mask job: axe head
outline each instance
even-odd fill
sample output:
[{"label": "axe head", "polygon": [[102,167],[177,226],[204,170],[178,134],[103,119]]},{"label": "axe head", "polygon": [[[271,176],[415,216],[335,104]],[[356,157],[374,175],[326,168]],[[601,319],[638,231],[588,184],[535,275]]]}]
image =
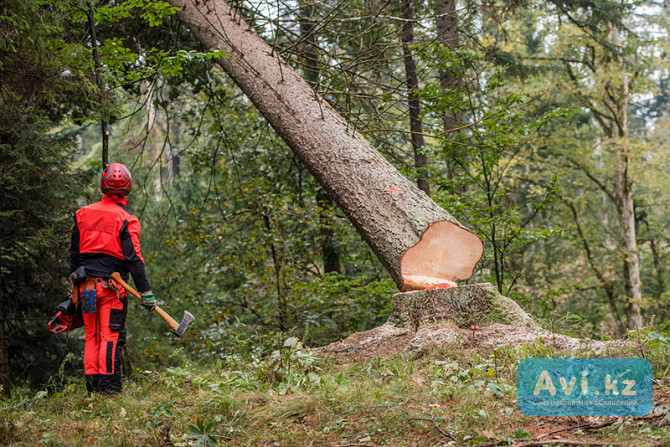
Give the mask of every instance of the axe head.
[{"label": "axe head", "polygon": [[190,322],[194,321],[195,317],[189,312],[185,310],[184,313],[182,320],[179,325],[174,331],[174,332],[177,336],[181,337],[187,329]]}]

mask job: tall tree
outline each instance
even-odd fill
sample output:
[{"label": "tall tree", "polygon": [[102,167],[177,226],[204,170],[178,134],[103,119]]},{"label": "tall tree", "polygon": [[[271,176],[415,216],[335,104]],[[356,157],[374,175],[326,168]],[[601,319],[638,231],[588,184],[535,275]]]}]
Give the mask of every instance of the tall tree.
[{"label": "tall tree", "polygon": [[[606,106],[612,111],[614,118],[610,124],[610,133],[612,137],[617,137],[621,140],[615,143],[614,151],[615,163],[615,203],[619,219],[621,223],[624,242],[624,276],[628,301],[627,306],[628,310],[627,314],[629,326],[633,329],[638,330],[642,328],[643,323],[641,313],[642,300],[639,253],[636,230],[633,170],[630,145],[629,118],[630,88],[635,79],[637,74],[628,75],[627,62],[617,54],[613,61],[619,66],[623,66],[623,70],[619,70],[619,80],[614,79],[612,88],[607,90]],[[616,24],[612,24],[611,34],[613,44],[618,52],[622,50],[621,28]]]},{"label": "tall tree", "polygon": [[185,0],[170,0],[171,4],[180,8],[178,16],[195,34],[205,47],[223,50],[227,57],[217,59],[217,63],[230,75],[341,208],[390,273],[399,288],[411,289],[411,277],[429,277],[434,281],[456,281],[469,278],[483,251],[481,240],[438,206],[403,176],[361,136],[354,132],[336,111],[314,93],[309,84],[297,75],[266,42],[250,30],[242,18],[222,0],[196,4]]},{"label": "tall tree", "polygon": [[414,43],[414,7],[413,0],[402,0],[401,5],[402,17],[401,38],[406,80],[409,122],[410,123],[411,141],[413,151],[415,167],[418,173],[417,184],[419,189],[423,190],[426,194],[430,195],[430,188],[427,169],[428,165],[428,161],[424,146],[425,146],[421,113],[421,104],[418,96],[419,92],[419,83],[416,63],[412,51],[412,46]]},{"label": "tall tree", "polygon": [[597,46],[587,45],[584,49],[583,62],[575,69],[575,63],[566,60],[564,66],[581,104],[588,109],[599,126],[604,137],[602,144],[612,156],[612,184],[596,174],[594,170],[581,160],[568,156],[571,163],[577,168],[583,171],[588,177],[614,204],[620,226],[622,262],[622,276],[625,284],[627,321],[630,329],[640,329],[642,325],[641,307],[642,301],[640,274],[639,249],[637,241],[634,202],[635,192],[629,126],[629,114],[630,92],[639,72],[636,68],[631,66],[626,56],[628,50],[622,41],[620,24],[610,22],[607,26],[607,39]]},{"label": "tall tree", "polygon": [[[447,66],[447,60],[451,60],[458,49],[460,44],[458,23],[459,21],[459,16],[456,8],[457,4],[456,0],[443,0],[437,3],[436,14],[436,28],[437,42],[450,54],[444,58],[439,71],[440,85],[444,95],[448,95],[454,98],[456,103],[460,103],[462,82],[460,74],[457,70],[451,67]],[[455,138],[449,134],[455,131],[456,124],[463,122],[463,112],[457,108],[454,110],[441,110],[445,138]],[[454,176],[455,164],[454,160],[448,160],[447,174],[451,179]],[[450,158],[460,158],[463,164],[465,161],[462,153]]]},{"label": "tall tree", "polygon": [[84,117],[93,107],[88,55],[79,42],[83,34],[80,30],[68,28],[67,6],[57,2],[29,2],[10,0],[0,4],[0,42],[0,173],[0,215],[2,219],[0,231],[0,384],[7,395],[14,384],[28,381],[35,385],[46,382],[48,375],[61,365],[69,351],[76,351],[70,337],[54,337],[47,333],[44,326],[46,319],[60,302],[67,298],[67,267],[64,262],[71,225],[71,216],[85,176],[72,174],[69,166],[75,135],[57,129],[63,120]]}]

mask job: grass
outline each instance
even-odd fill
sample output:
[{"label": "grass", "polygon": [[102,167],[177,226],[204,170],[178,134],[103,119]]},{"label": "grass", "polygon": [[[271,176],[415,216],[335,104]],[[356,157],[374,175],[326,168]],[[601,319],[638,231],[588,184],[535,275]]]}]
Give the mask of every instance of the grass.
[{"label": "grass", "polygon": [[[232,369],[221,364],[203,365],[189,363],[159,371],[136,371],[119,396],[86,396],[82,378],[49,395],[45,392],[17,392],[13,398],[0,403],[0,444],[20,446],[185,446],[189,445],[268,446],[302,446],[315,445],[382,446],[474,445],[499,442],[505,446],[515,439],[539,436],[557,430],[572,428],[543,438],[549,440],[554,436],[586,443],[600,441],[641,446],[668,446],[670,423],[670,377],[666,376],[669,355],[666,348],[648,349],[656,372],[654,417],[628,418],[527,417],[516,409],[515,369],[520,359],[540,353],[550,355],[546,348],[530,347],[485,353],[450,350],[424,352],[417,356],[402,355],[353,361],[347,364],[330,359],[318,359],[294,342],[281,353],[245,369]],[[589,423],[593,427],[574,428]]]}]

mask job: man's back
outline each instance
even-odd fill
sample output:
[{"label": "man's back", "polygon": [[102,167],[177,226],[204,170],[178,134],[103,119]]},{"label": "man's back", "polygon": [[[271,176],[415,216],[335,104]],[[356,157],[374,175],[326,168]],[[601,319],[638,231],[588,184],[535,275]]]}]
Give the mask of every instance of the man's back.
[{"label": "man's back", "polygon": [[108,277],[117,270],[126,280],[130,271],[136,284],[141,291],[151,290],[144,268],[144,260],[141,254],[139,240],[141,229],[138,219],[125,207],[128,199],[120,198],[113,198],[106,195],[100,201],[89,205],[78,210],[75,216],[75,224],[73,228],[71,251],[71,271],[83,265],[90,276]]},{"label": "man's back", "polygon": [[105,195],[101,201],[91,204],[79,210],[76,215],[80,236],[80,242],[79,249],[80,253],[97,253],[110,255],[118,258],[123,259],[123,252],[120,237],[120,232],[123,226],[131,218],[137,220],[133,215],[126,211],[122,204],[106,196]]},{"label": "man's back", "polygon": [[101,190],[105,196],[100,201],[79,209],[75,214],[70,251],[71,272],[76,272],[75,295],[81,298],[81,310],[85,333],[84,364],[87,389],[92,392],[119,393],[122,388],[120,369],[121,362],[119,348],[125,344],[125,324],[127,312],[127,297],[124,287],[109,277],[118,271],[125,280],[131,272],[137,288],[142,292],[142,306],[152,311],[156,305],[145,270],[144,261],[141,255],[139,239],[141,229],[138,219],[124,207],[132,187],[132,180],[129,170],[121,163],[112,163],[103,170],[101,177]]}]

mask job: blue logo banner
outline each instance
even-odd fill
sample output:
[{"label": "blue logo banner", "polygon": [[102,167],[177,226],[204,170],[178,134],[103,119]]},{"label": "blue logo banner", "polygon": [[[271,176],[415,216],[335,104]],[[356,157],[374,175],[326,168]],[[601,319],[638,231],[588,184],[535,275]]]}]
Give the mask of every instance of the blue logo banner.
[{"label": "blue logo banner", "polygon": [[518,408],[524,415],[533,416],[644,416],[652,410],[652,366],[646,359],[638,358],[528,358],[520,363],[517,376],[518,386],[517,394]]}]

